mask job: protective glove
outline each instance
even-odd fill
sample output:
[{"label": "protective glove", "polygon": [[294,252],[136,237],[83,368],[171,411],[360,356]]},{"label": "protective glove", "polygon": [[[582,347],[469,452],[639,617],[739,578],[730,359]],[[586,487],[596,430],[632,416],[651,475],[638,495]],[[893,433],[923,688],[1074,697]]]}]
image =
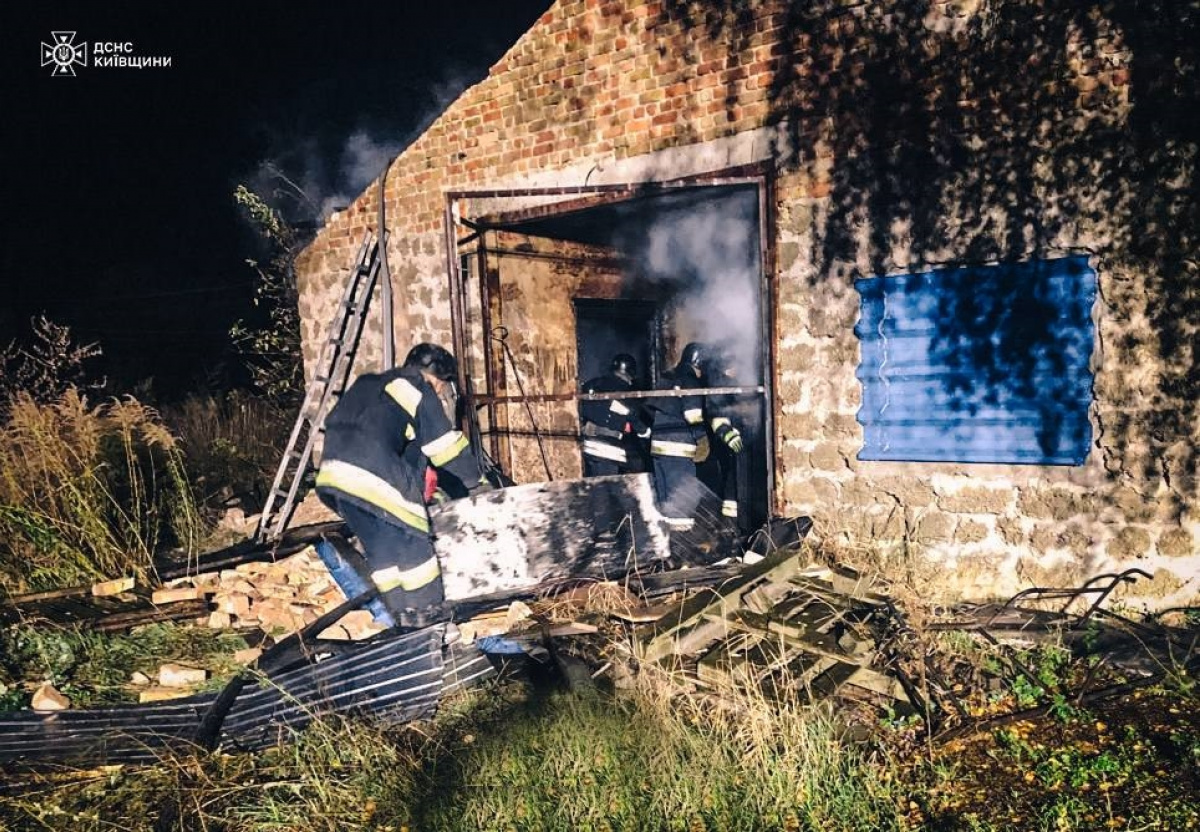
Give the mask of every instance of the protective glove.
[{"label": "protective glove", "polygon": [[468,497],[474,497],[495,490],[494,486],[485,478],[482,478],[478,484],[468,490]]},{"label": "protective glove", "polygon": [[707,460],[710,454],[710,443],[707,435],[698,438],[696,442],[696,451],[693,460],[697,464],[702,463]]},{"label": "protective glove", "polygon": [[722,425],[717,432],[719,437],[733,453],[740,453],[744,448],[744,443],[739,431],[730,425]]}]

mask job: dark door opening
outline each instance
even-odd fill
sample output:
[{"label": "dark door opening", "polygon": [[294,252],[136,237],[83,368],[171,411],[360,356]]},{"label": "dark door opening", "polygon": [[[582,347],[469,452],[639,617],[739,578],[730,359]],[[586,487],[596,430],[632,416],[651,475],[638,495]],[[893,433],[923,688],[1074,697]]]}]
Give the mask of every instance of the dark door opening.
[{"label": "dark door opening", "polygon": [[635,300],[578,298],[573,301],[575,307],[578,372],[580,383],[608,373],[613,355],[624,353],[632,354],[638,363],[638,377],[634,379],[636,389],[651,389],[659,374],[656,358],[658,351],[658,311],[655,304]]}]

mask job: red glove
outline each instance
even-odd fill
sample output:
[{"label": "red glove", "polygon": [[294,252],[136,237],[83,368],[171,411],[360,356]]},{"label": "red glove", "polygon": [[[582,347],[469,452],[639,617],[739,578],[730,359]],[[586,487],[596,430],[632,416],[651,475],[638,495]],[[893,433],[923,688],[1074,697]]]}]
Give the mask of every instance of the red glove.
[{"label": "red glove", "polygon": [[438,487],[438,477],[436,469],[431,466],[427,466],[425,473],[424,486],[424,503],[429,504],[433,499]]}]

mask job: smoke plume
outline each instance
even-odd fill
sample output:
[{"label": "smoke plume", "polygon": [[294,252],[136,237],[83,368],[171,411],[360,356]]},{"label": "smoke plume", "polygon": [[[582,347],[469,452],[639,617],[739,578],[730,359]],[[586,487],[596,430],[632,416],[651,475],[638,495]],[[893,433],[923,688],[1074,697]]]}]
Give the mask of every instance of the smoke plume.
[{"label": "smoke plume", "polygon": [[661,211],[647,229],[623,229],[613,242],[624,254],[638,264],[641,277],[668,286],[674,293],[668,325],[679,335],[674,354],[662,356],[664,366],[671,364],[686,341],[699,341],[715,346],[728,356],[740,384],[755,384],[761,382],[761,315],[757,196],[753,193],[735,192],[723,194],[698,205]]}]

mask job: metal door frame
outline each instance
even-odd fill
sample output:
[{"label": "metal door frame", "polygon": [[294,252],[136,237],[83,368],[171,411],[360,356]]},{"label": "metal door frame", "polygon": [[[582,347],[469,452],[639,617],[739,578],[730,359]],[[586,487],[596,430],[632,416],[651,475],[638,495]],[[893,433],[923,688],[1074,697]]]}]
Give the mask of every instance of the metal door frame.
[{"label": "metal door frame", "polygon": [[[469,289],[459,267],[459,247],[481,239],[486,230],[503,230],[503,226],[482,224],[461,216],[457,203],[461,200],[559,196],[577,198],[542,205],[520,212],[529,218],[578,211],[674,189],[747,185],[755,186],[758,194],[760,285],[760,325],[761,353],[768,365],[763,375],[768,514],[779,514],[781,505],[780,485],[777,480],[775,453],[781,442],[776,433],[776,399],[779,370],[776,363],[778,286],[775,278],[774,243],[774,186],[772,165],[767,162],[664,181],[577,186],[450,190],[444,193],[444,233],[451,306],[452,341],[456,356],[468,356],[466,317]],[[490,346],[490,289],[481,247],[480,292],[484,341],[485,381],[489,388],[483,396],[476,396],[465,361],[459,361],[460,386],[472,404],[466,410],[474,442],[481,439],[476,407],[488,406],[491,424],[495,421],[496,404],[522,401],[533,397],[495,395],[495,359]],[[460,240],[457,235],[460,225],[471,232]],[[498,436],[493,432],[491,445],[498,455]],[[578,399],[578,395],[562,395],[553,398]]]}]

